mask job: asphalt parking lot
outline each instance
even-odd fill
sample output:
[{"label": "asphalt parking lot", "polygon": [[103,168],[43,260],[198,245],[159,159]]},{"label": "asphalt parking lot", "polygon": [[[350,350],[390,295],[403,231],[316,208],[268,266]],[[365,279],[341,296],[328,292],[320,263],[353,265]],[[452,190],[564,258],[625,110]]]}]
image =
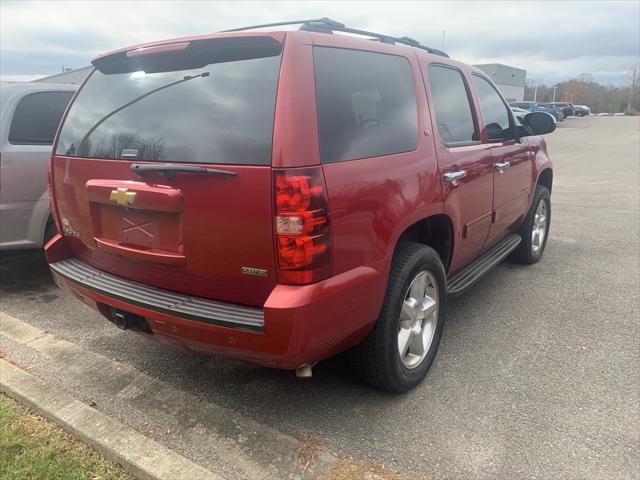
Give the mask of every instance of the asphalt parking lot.
[{"label": "asphalt parking lot", "polygon": [[[291,372],[271,370],[231,360],[183,353],[116,329],[95,312],[56,288],[40,253],[14,252],[0,255],[1,311],[76,344],[84,354],[52,357],[32,345],[21,345],[0,334],[0,348],[7,358],[59,384],[96,408],[154,437],[198,463],[213,467],[223,461],[227,478],[257,478],[258,465],[239,467],[219,453],[239,448],[250,459],[270,454],[258,437],[228,436],[225,445],[208,442],[206,432],[216,430],[217,415],[208,415],[207,405],[255,421],[256,425],[326,448],[342,457],[369,465],[383,465],[410,478],[461,479],[627,479],[640,478],[640,342],[639,311],[640,117],[589,117],[568,119],[546,138],[555,167],[550,238],[542,261],[532,267],[503,263],[463,296],[450,302],[441,348],[429,375],[417,389],[402,396],[384,394],[357,383],[339,358],[318,364],[310,381],[297,380]],[[97,357],[111,359],[128,371],[144,373],[145,382],[167,387],[173,394],[163,399],[144,397],[145,384],[118,385],[110,371],[91,371]]]}]

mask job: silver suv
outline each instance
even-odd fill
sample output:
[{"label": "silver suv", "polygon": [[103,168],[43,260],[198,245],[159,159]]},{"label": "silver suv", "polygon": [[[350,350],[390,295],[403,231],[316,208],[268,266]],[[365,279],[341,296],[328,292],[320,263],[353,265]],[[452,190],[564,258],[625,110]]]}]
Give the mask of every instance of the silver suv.
[{"label": "silver suv", "polygon": [[0,250],[35,248],[39,248],[56,233],[55,225],[51,219],[47,183],[48,160],[50,156],[55,133],[68,103],[77,87],[77,85],[33,83],[7,83],[0,86]]}]

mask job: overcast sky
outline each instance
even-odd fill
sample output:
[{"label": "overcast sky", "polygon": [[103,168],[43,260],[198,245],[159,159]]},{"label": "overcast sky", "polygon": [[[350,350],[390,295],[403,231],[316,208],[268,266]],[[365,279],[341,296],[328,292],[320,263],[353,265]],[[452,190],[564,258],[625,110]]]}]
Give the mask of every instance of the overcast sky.
[{"label": "overcast sky", "polygon": [[368,1],[346,2],[269,2],[147,1],[44,1],[40,2],[0,0],[0,75],[3,80],[28,80],[60,72],[62,66],[76,68],[85,66],[99,53],[138,43],[185,35],[202,34],[243,25],[326,16],[355,27],[401,36],[407,35],[433,47],[442,48],[442,31],[446,30],[444,47],[451,57],[471,63],[499,62],[526,69],[528,79],[538,78],[548,84],[590,72],[596,81],[613,84],[627,84],[627,72],[640,56],[640,0],[591,2],[587,1],[418,2]]}]

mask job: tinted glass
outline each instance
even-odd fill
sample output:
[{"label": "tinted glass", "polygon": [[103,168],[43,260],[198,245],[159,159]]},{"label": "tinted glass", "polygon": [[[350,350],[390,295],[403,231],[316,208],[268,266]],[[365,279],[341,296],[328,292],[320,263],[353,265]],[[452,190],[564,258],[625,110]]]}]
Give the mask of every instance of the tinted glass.
[{"label": "tinted glass", "polygon": [[72,91],[56,91],[54,92],[40,92],[27,95],[19,102],[14,113],[9,132],[9,143],[14,144],[41,145],[51,145],[62,116],[73,93]]},{"label": "tinted glass", "polygon": [[392,154],[414,150],[417,145],[417,110],[415,93],[410,64],[404,57],[352,50],[316,47],[314,53],[316,93],[321,161],[325,163]]},{"label": "tinted glass", "polygon": [[508,109],[495,89],[490,83],[481,77],[473,74],[473,80],[478,98],[489,140],[502,140],[514,138],[513,130],[510,122],[511,116]]},{"label": "tinted glass", "polygon": [[270,165],[275,99],[280,63],[281,45],[271,39],[264,40],[278,45],[240,45],[238,40],[212,42],[168,55],[153,55],[138,60],[116,57],[113,61],[100,63],[74,101],[61,132],[57,147],[57,154],[75,156],[115,159],[122,158],[125,149],[127,159],[178,162]]},{"label": "tinted glass", "polygon": [[446,144],[466,143],[478,140],[475,129],[470,103],[461,72],[452,68],[432,64],[429,68],[429,82],[434,104],[435,115],[441,139]]}]

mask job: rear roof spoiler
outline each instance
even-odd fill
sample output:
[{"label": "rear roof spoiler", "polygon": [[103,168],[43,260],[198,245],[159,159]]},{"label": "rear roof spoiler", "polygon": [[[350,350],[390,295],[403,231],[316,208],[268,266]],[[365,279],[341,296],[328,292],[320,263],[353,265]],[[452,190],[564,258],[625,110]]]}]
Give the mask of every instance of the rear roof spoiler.
[{"label": "rear roof spoiler", "polygon": [[144,71],[148,73],[175,70],[200,68],[212,63],[221,63],[234,60],[260,58],[279,55],[282,50],[282,43],[272,37],[256,35],[256,36],[213,37],[181,41],[176,41],[122,50],[96,58],[91,63],[98,70],[106,74],[128,73],[138,71]]}]

